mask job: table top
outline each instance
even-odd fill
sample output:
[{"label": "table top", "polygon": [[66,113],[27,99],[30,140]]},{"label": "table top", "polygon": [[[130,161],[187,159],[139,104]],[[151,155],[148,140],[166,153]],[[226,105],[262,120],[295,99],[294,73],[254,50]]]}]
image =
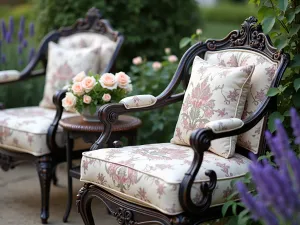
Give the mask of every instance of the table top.
[{"label": "table top", "polygon": [[[103,132],[104,127],[102,123],[100,121],[98,122],[88,122],[83,120],[82,116],[78,116],[68,117],[60,120],[59,124],[66,130],[70,131],[89,132]],[[120,115],[117,122],[112,125],[112,132],[121,131],[127,131],[136,129],[141,126],[142,123],[141,120],[135,117],[126,115]]]}]

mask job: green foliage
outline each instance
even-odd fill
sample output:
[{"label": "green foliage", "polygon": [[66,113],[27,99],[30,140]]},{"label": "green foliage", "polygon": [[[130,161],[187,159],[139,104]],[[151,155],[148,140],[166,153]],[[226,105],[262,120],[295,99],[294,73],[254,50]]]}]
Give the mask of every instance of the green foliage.
[{"label": "green foliage", "polygon": [[[178,65],[177,60],[169,60],[170,55],[168,55],[163,57],[163,59],[161,62],[157,62],[149,61],[145,58],[139,65],[131,65],[129,74],[132,79],[133,85],[133,91],[132,95],[139,94],[150,94],[154,96],[160,95],[170,82],[173,76]],[[136,113],[136,117],[137,116],[142,119],[143,125],[139,132],[138,138],[139,143],[152,143],[169,142],[173,135],[176,123],[180,110],[181,106],[181,102],[178,103],[173,104],[162,109],[154,110],[150,112],[152,113],[146,112]],[[166,53],[170,54],[170,49],[166,49]],[[156,67],[152,66],[156,64]],[[174,56],[171,57],[175,58]]]},{"label": "green foliage", "polygon": [[84,17],[87,10],[93,6],[99,9],[103,16],[108,19],[115,29],[123,33],[126,39],[124,43],[117,63],[120,70],[125,70],[129,69],[130,63],[130,59],[138,55],[145,56],[149,59],[153,60],[162,56],[161,49],[168,47],[172,48],[174,52],[179,55],[178,44],[179,40],[188,33],[192,33],[198,26],[201,20],[199,16],[199,8],[197,4],[194,0],[188,0],[184,1],[180,0],[153,0],[149,1],[131,0],[106,1],[101,0],[35,0],[37,4],[38,12],[39,31],[41,36],[54,29],[64,26],[71,25],[77,18]]},{"label": "green foliage", "polygon": [[[269,34],[274,44],[278,49],[282,49],[291,55],[291,61],[289,67],[286,71],[280,86],[277,88],[271,88],[268,92],[267,96],[277,96],[278,106],[278,112],[273,112],[269,120],[268,125],[269,129],[273,132],[275,128],[274,124],[275,118],[279,118],[282,122],[288,116],[285,112],[291,107],[296,107],[299,111],[300,107],[300,79],[299,75],[300,67],[300,14],[300,0],[249,0],[249,2],[254,3],[258,8],[258,19],[262,24],[264,31]],[[289,123],[285,123],[286,128],[289,130]]]}]

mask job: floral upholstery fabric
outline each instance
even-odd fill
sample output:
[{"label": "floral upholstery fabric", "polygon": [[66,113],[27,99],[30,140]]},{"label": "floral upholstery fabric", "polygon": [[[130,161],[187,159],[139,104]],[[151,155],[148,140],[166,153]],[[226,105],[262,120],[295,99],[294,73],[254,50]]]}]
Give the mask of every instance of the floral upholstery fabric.
[{"label": "floral upholstery fabric", "polygon": [[[171,143],[184,145],[190,145],[189,140],[191,134],[195,129],[204,127],[209,122],[222,119],[235,118],[241,118],[243,111],[247,95],[250,88],[250,83],[251,77],[254,67],[253,65],[230,68],[211,64],[197,56],[196,56],[193,63],[191,77],[186,91],[173,138],[172,137]],[[234,155],[237,136],[213,140],[211,144],[210,150],[219,155],[228,158]]]},{"label": "floral upholstery fabric", "polygon": [[77,74],[82,71],[89,72],[89,71],[96,72],[99,66],[99,60],[96,56],[100,50],[100,47],[80,49],[67,49],[60,46],[53,42],[50,42],[48,48],[48,61],[46,73],[46,80],[43,99],[40,103],[41,107],[51,108],[55,108],[52,99],[55,92],[61,89],[66,85],[70,83],[71,79]]},{"label": "floral upholstery fabric", "polygon": [[[39,156],[51,153],[46,144],[46,139],[47,131],[55,116],[56,110],[39,107],[24,107],[22,108],[16,108],[4,110],[0,110],[0,147],[6,149],[14,151],[29,153],[33,155]],[[63,146],[64,142],[64,138],[61,126],[60,128],[59,126],[56,137],[56,141],[59,146]],[[75,141],[74,146],[75,149],[82,149],[89,148],[90,145],[85,144],[81,139]],[[74,113],[63,112],[63,118],[67,117],[74,116]]]},{"label": "floral upholstery fabric", "polygon": [[236,130],[234,129],[241,128],[244,124],[244,123],[241,119],[235,118],[232,118],[228,119],[224,119],[208,122],[210,123],[205,124],[205,127],[210,128],[211,128],[214,133],[221,133],[227,131]]},{"label": "floral upholstery fabric", "polygon": [[[218,65],[229,67],[235,67],[249,65],[256,65],[251,79],[251,87],[247,97],[247,99],[242,117],[243,120],[256,111],[257,107],[265,98],[268,90],[270,86],[277,68],[277,64],[265,56],[261,54],[257,53],[253,51],[241,50],[232,49],[232,50],[217,51],[215,52],[210,51],[206,52],[205,56],[205,60],[213,64]],[[249,131],[243,134],[238,136],[237,144],[255,153],[257,153],[262,136],[263,120],[262,120],[253,128]]]},{"label": "floral upholstery fabric", "polygon": [[[185,174],[189,168],[193,159],[194,152],[190,147],[177,145],[169,143],[163,143],[161,144],[154,144],[116,148],[99,149],[94,151],[84,152],[81,162],[81,181],[97,185],[117,196],[134,203],[157,209],[162,212],[169,215],[175,215],[183,212],[178,197],[180,184]],[[200,185],[204,182],[209,180],[204,171],[211,169],[215,171],[217,175],[217,186],[213,193],[212,202],[212,207],[224,203],[225,200],[233,191],[230,184],[233,179],[242,177],[247,173],[250,160],[239,154],[235,154],[232,158],[226,159],[210,152],[205,152],[202,165],[196,177],[191,194],[194,203],[201,199]]]},{"label": "floral upholstery fabric", "polygon": [[19,79],[21,74],[20,73],[19,71],[15,70],[6,70],[4,71],[0,71],[0,83],[6,83],[4,82],[14,81]]},{"label": "floral upholstery fabric", "polygon": [[117,45],[117,42],[115,42],[111,40],[107,37],[103,35],[99,34],[92,33],[88,33],[82,32],[84,33],[79,33],[71,35],[67,37],[64,37],[60,38],[58,43],[63,47],[68,48],[74,49],[83,48],[90,48],[101,47],[101,49],[98,53],[98,57],[100,62],[97,72],[100,73],[104,72],[114,53]]},{"label": "floral upholstery fabric", "polygon": [[136,108],[147,107],[155,104],[157,100],[156,97],[155,97],[151,95],[135,95],[137,96],[133,96],[127,97],[121,100],[120,103],[123,103],[125,107],[126,108],[128,109],[132,108]]}]

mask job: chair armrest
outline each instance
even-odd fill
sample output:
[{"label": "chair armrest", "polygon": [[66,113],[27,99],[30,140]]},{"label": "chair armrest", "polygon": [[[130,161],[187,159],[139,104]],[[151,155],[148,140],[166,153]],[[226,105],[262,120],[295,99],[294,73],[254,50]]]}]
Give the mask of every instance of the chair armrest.
[{"label": "chair armrest", "polygon": [[157,102],[157,98],[152,95],[134,95],[136,96],[132,96],[124,98],[119,102],[122,103],[123,103],[126,109],[137,108],[141,108],[148,107],[153,105]]},{"label": "chair armrest", "polygon": [[0,71],[0,83],[6,83],[14,81],[19,80],[21,76],[21,72],[20,72],[16,70],[3,70],[5,71]]},{"label": "chair armrest", "polygon": [[55,95],[53,97],[53,103],[55,104],[56,108],[56,114],[52,123],[49,127],[48,129],[47,136],[47,145],[51,152],[64,150],[62,148],[58,146],[55,139],[57,130],[59,125],[59,122],[62,116],[63,111],[62,100],[65,96],[67,91],[66,89],[58,91],[57,91]]},{"label": "chair armrest", "polygon": [[233,131],[238,129],[242,127],[244,124],[244,123],[241,119],[235,118],[227,118],[229,119],[224,119],[208,122],[209,123],[205,124],[205,128],[209,128],[215,133],[221,133],[229,131]]},{"label": "chair armrest", "polygon": [[127,109],[124,103],[112,103],[104,105],[98,110],[98,116],[100,120],[104,125],[104,130],[101,135],[98,139],[93,145],[90,150],[94,150],[105,147],[104,146],[108,140],[111,133],[112,124],[118,120],[118,116],[124,114],[130,113],[139,112],[160,108],[179,101],[183,100],[184,93],[179,93],[181,94],[172,95],[168,97],[161,96],[155,97],[151,95],[138,95],[141,96],[149,96],[144,98],[147,99],[148,103],[155,99],[156,100],[154,103],[148,104],[145,103],[140,105],[140,107],[129,107],[133,105],[130,103],[135,101],[133,100],[136,96],[129,97],[120,101],[128,103],[128,107]]}]

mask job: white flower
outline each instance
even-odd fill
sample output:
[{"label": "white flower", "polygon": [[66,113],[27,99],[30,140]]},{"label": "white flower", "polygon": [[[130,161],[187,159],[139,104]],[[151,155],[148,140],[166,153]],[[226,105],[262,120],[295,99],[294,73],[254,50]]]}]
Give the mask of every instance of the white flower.
[{"label": "white flower", "polygon": [[68,111],[73,111],[76,104],[77,99],[76,96],[72,95],[74,94],[70,92],[67,92],[65,97],[62,101],[62,106]]},{"label": "white flower", "polygon": [[197,35],[201,35],[202,33],[202,29],[197,29],[196,32]]},{"label": "white flower", "polygon": [[82,86],[81,82],[77,82],[73,84],[71,90],[72,88],[73,93],[79,96],[83,95],[85,92],[84,88]]},{"label": "white flower", "polygon": [[100,83],[103,88],[106,88],[110,90],[116,89],[118,85],[116,78],[112,73],[106,73],[101,76],[99,81]]},{"label": "white flower", "polygon": [[166,48],[164,49],[165,53],[165,54],[169,55],[171,53],[171,49],[170,48]]}]

